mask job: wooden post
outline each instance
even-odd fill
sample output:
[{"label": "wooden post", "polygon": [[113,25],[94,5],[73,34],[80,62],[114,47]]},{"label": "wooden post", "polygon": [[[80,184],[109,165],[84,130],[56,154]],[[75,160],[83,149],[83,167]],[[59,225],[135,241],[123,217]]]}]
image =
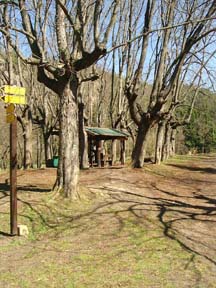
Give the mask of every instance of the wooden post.
[{"label": "wooden post", "polygon": [[17,120],[16,116],[14,120],[10,125],[10,221],[11,235],[17,235],[17,184]]},{"label": "wooden post", "polygon": [[115,139],[113,140],[112,141],[112,165],[116,163],[117,156],[116,155],[117,151],[116,153],[116,139]]},{"label": "wooden post", "polygon": [[102,145],[102,141],[101,140],[97,140],[96,144],[96,148],[97,160],[98,167],[101,167],[101,155]]},{"label": "wooden post", "polygon": [[88,151],[89,163],[90,167],[93,167],[93,160],[94,154],[93,147],[93,143],[92,139],[88,138]]},{"label": "wooden post", "polygon": [[[7,112],[12,115],[7,115],[8,119],[7,123],[10,123],[10,229],[11,235],[16,235],[18,234],[17,223],[17,119],[14,112],[15,108],[15,106],[12,102],[10,105],[11,106],[10,111]],[[9,65],[8,66],[8,84],[13,86],[14,80],[13,56],[13,49],[10,44],[9,42],[9,38],[6,38],[7,48],[7,60]],[[8,11],[6,6],[5,14],[6,13],[5,17],[9,17]],[[10,116],[12,116],[12,121],[10,121]],[[5,29],[8,31],[8,28]]]}]

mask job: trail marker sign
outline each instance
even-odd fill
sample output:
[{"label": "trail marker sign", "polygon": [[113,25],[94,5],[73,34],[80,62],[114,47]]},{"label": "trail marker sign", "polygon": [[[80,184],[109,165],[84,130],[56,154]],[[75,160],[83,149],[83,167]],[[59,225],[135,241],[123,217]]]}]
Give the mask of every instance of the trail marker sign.
[{"label": "trail marker sign", "polygon": [[3,89],[4,96],[3,99],[5,103],[9,103],[25,105],[26,103],[26,96],[25,98],[26,89],[23,87],[21,87],[15,86],[6,85],[2,87]]},{"label": "trail marker sign", "polygon": [[14,122],[16,116],[15,115],[15,108],[14,104],[10,103],[6,108],[6,123],[13,123],[13,120]]},{"label": "trail marker sign", "polygon": [[10,124],[10,221],[11,235],[17,235],[18,231],[17,222],[17,119],[15,113],[15,104],[23,105],[26,104],[25,91],[27,90],[23,87],[13,86],[9,85],[5,85],[2,87],[0,87],[0,99],[9,104],[6,108],[6,122]]}]

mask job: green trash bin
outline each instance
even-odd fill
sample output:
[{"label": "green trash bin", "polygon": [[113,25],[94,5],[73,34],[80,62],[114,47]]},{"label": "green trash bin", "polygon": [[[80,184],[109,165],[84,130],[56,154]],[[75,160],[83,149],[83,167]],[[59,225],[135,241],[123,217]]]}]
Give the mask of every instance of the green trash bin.
[{"label": "green trash bin", "polygon": [[53,167],[57,168],[58,166],[59,161],[59,157],[58,156],[54,156],[53,159]]}]

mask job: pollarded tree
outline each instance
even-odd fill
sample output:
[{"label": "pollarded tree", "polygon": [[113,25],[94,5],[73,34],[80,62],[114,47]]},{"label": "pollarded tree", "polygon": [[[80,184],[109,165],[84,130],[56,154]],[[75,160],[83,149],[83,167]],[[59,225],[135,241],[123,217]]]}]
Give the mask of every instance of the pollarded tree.
[{"label": "pollarded tree", "polygon": [[[215,35],[216,25],[215,26],[216,8],[216,1],[182,1],[178,0],[170,1],[138,1],[138,4],[131,0],[129,7],[129,26],[126,44],[128,48],[127,55],[127,76],[125,88],[125,93],[128,101],[131,117],[137,126],[137,136],[135,146],[132,155],[132,165],[135,167],[142,167],[144,162],[146,144],[150,130],[154,126],[162,120],[167,111],[167,104],[171,103],[177,94],[173,92],[183,83],[182,71],[192,57],[196,57],[202,49],[206,49],[206,42],[201,40],[209,38],[212,39],[208,42],[209,48]],[[136,13],[137,7],[140,7],[142,18],[140,17],[137,24]],[[143,81],[152,85],[149,92],[149,85],[140,85]],[[145,104],[140,98],[140,94],[144,94]],[[142,32],[135,28],[142,25]],[[136,55],[132,52],[137,49]],[[189,70],[187,77],[190,77]],[[175,103],[179,100],[175,98]],[[195,68],[196,66],[190,65]]]},{"label": "pollarded tree", "polygon": [[[175,153],[175,140],[176,132],[178,128],[189,124],[195,103],[197,98],[201,96],[200,89],[206,84],[206,80],[205,73],[208,67],[207,73],[210,72],[209,64],[213,58],[216,52],[216,49],[209,51],[209,47],[212,42],[211,36],[207,39],[202,39],[205,44],[201,51],[197,52],[195,56],[191,57],[188,62],[182,70],[181,81],[177,81],[174,89],[172,89],[172,95],[169,96],[171,100],[166,103],[164,111],[158,124],[155,153],[155,163],[161,164],[160,163],[161,160],[166,160],[169,156],[173,156]],[[212,76],[208,73],[208,82],[211,82]],[[190,74],[190,79],[188,76],[188,71]],[[182,109],[182,107],[187,107],[187,109]],[[178,113],[183,112],[185,113]]]},{"label": "pollarded tree", "polygon": [[[20,58],[27,63],[37,66],[37,72],[38,80],[60,96],[60,149],[59,154],[60,158],[58,171],[57,181],[56,183],[59,190],[63,188],[65,197],[77,198],[77,185],[79,168],[78,117],[78,103],[77,99],[78,81],[78,72],[89,67],[106,54],[106,46],[110,32],[115,21],[117,15],[119,0],[110,1],[102,0],[91,1],[89,0],[71,0],[73,1],[62,0],[30,1],[21,0],[17,1],[2,1],[2,5],[10,5],[10,19],[4,21],[5,25],[1,26],[0,31],[8,40]],[[19,45],[15,42],[14,35],[14,31],[18,32],[20,38]]]}]

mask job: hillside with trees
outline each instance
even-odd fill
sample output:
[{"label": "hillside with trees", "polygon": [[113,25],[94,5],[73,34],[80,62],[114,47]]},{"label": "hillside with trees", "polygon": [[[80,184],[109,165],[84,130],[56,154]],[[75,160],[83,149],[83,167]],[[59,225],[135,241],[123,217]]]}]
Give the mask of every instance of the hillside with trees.
[{"label": "hillside with trees", "polygon": [[196,153],[206,153],[215,152],[216,148],[216,95],[208,91],[204,90],[202,94],[197,100],[192,113],[190,123],[184,127],[185,143],[186,147],[188,147],[189,151],[193,151]]}]

